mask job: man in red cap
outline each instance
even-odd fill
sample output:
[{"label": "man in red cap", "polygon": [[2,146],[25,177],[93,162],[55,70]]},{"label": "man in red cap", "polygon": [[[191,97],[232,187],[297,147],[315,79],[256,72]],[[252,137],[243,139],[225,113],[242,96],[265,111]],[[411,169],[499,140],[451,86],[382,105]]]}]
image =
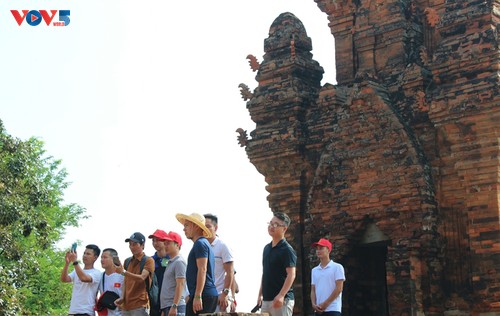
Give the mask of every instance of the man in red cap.
[{"label": "man in red cap", "polygon": [[311,300],[313,309],[316,316],[340,316],[342,307],[342,296],[343,284],[345,280],[344,268],[341,264],[337,263],[330,259],[330,254],[332,250],[332,245],[330,241],[322,238],[311,246],[316,247],[316,254],[320,261],[320,264],[312,269],[311,286]]},{"label": "man in red cap", "polygon": [[[167,253],[166,247],[168,235],[166,232],[158,228],[153,234],[149,235],[148,239],[152,239],[152,244],[156,251],[152,257],[155,262],[155,268],[154,272],[156,276],[158,284],[158,287],[160,290],[158,294],[158,302],[161,295],[161,290],[163,279],[164,273],[167,265],[169,261],[169,257]],[[150,311],[150,315],[161,315],[159,308],[158,311]]]},{"label": "man in red cap", "polygon": [[160,301],[161,310],[164,316],[184,316],[186,313],[186,298],[188,294],[186,286],[186,274],[187,264],[185,259],[180,254],[180,249],[182,245],[182,239],[180,235],[172,231],[168,233],[167,242],[167,253],[170,258],[169,263],[165,271],[161,292]]}]

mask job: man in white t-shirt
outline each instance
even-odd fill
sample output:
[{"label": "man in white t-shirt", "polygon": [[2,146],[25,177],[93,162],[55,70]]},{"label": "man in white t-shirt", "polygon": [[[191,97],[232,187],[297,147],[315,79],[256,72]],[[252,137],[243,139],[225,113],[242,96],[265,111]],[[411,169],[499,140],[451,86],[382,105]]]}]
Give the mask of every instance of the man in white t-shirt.
[{"label": "man in white t-shirt", "polygon": [[[79,263],[76,251],[68,251],[65,256],[65,264],[61,273],[61,281],[67,283],[73,282],[72,296],[69,311],[69,315],[88,315],[93,316],[95,315],[94,308],[96,301],[98,286],[102,276],[99,270],[94,268],[94,263],[99,258],[100,250],[98,246],[91,244],[86,246],[86,248],[82,257],[83,269]],[[67,272],[70,264],[74,265],[74,270],[70,273]]]},{"label": "man in white t-shirt", "polygon": [[205,214],[205,226],[212,232],[212,237],[208,239],[212,247],[215,259],[215,269],[214,271],[215,283],[218,293],[218,305],[215,312],[229,312],[230,302],[234,301],[235,292],[231,290],[234,277],[234,268],[233,263],[234,259],[231,250],[216,234],[218,227],[218,217],[212,214]]},{"label": "man in white t-shirt", "polygon": [[342,296],[343,284],[345,280],[345,275],[343,266],[330,259],[330,254],[332,250],[332,244],[326,239],[321,239],[312,245],[316,248],[316,255],[320,260],[320,264],[312,269],[311,286],[311,300],[313,309],[316,316],[340,316],[342,309]]},{"label": "man in white t-shirt", "polygon": [[[118,254],[116,250],[112,248],[107,248],[102,251],[101,260],[101,265],[104,270],[101,281],[99,284],[99,292],[102,296],[106,291],[110,291],[116,293],[118,297],[122,297],[122,290],[123,286],[124,276],[116,272],[116,266],[113,261],[114,258],[118,258]],[[110,316],[121,316],[120,308],[111,309],[107,307],[107,313],[104,313]]]}]

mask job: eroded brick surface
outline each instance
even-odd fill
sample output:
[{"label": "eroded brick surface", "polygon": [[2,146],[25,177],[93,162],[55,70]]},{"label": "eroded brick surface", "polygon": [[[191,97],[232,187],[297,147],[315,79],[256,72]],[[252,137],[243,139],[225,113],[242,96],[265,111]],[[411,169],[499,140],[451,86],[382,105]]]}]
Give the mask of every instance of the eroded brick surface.
[{"label": "eroded brick surface", "polygon": [[288,213],[293,221],[288,237],[298,251],[299,261],[296,285],[296,314],[310,314],[309,289],[311,267],[316,264],[310,244],[323,236],[334,242],[334,257],[345,266],[347,280],[344,293],[344,314],[349,315],[500,315],[500,230],[499,226],[500,176],[499,141],[500,137],[499,50],[498,32],[500,5],[499,1],[387,0],[350,1],[346,0],[315,0],[319,9],[327,14],[336,45],[337,85],[320,85],[323,69],[311,56],[312,42],[300,21],[292,13],[282,13],[271,25],[269,36],[264,42],[265,54],[256,76],[259,86],[249,96],[247,108],[256,127],[245,144],[249,160],[266,179],[270,208]]}]

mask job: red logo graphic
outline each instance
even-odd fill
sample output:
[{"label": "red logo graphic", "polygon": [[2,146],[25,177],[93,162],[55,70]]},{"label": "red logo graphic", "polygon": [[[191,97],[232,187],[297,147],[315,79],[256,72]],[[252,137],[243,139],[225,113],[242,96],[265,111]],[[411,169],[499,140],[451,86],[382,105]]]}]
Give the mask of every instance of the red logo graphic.
[{"label": "red logo graphic", "polygon": [[[11,12],[18,25],[21,26],[25,19],[27,23],[32,26],[36,26],[40,24],[42,20],[49,26],[52,23],[53,26],[65,26],[69,25],[70,21],[70,10],[21,10],[22,14],[17,10],[11,10]],[[59,21],[52,22],[54,18],[59,11]]]}]

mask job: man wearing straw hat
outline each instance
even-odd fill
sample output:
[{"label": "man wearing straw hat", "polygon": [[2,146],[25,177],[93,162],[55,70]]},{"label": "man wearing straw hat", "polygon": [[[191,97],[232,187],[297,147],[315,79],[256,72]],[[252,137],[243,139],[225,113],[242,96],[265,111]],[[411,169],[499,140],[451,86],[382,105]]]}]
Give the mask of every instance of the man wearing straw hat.
[{"label": "man wearing straw hat", "polygon": [[218,293],[215,284],[214,272],[215,268],[215,261],[211,246],[207,238],[211,237],[211,231],[205,226],[205,219],[203,215],[197,213],[193,213],[189,215],[181,214],[176,214],[177,220],[184,226],[184,230],[186,237],[194,242],[193,246],[188,256],[186,275],[186,280],[189,293],[189,298],[186,305],[186,316],[198,315],[205,313],[213,313],[217,307],[218,299]]}]

